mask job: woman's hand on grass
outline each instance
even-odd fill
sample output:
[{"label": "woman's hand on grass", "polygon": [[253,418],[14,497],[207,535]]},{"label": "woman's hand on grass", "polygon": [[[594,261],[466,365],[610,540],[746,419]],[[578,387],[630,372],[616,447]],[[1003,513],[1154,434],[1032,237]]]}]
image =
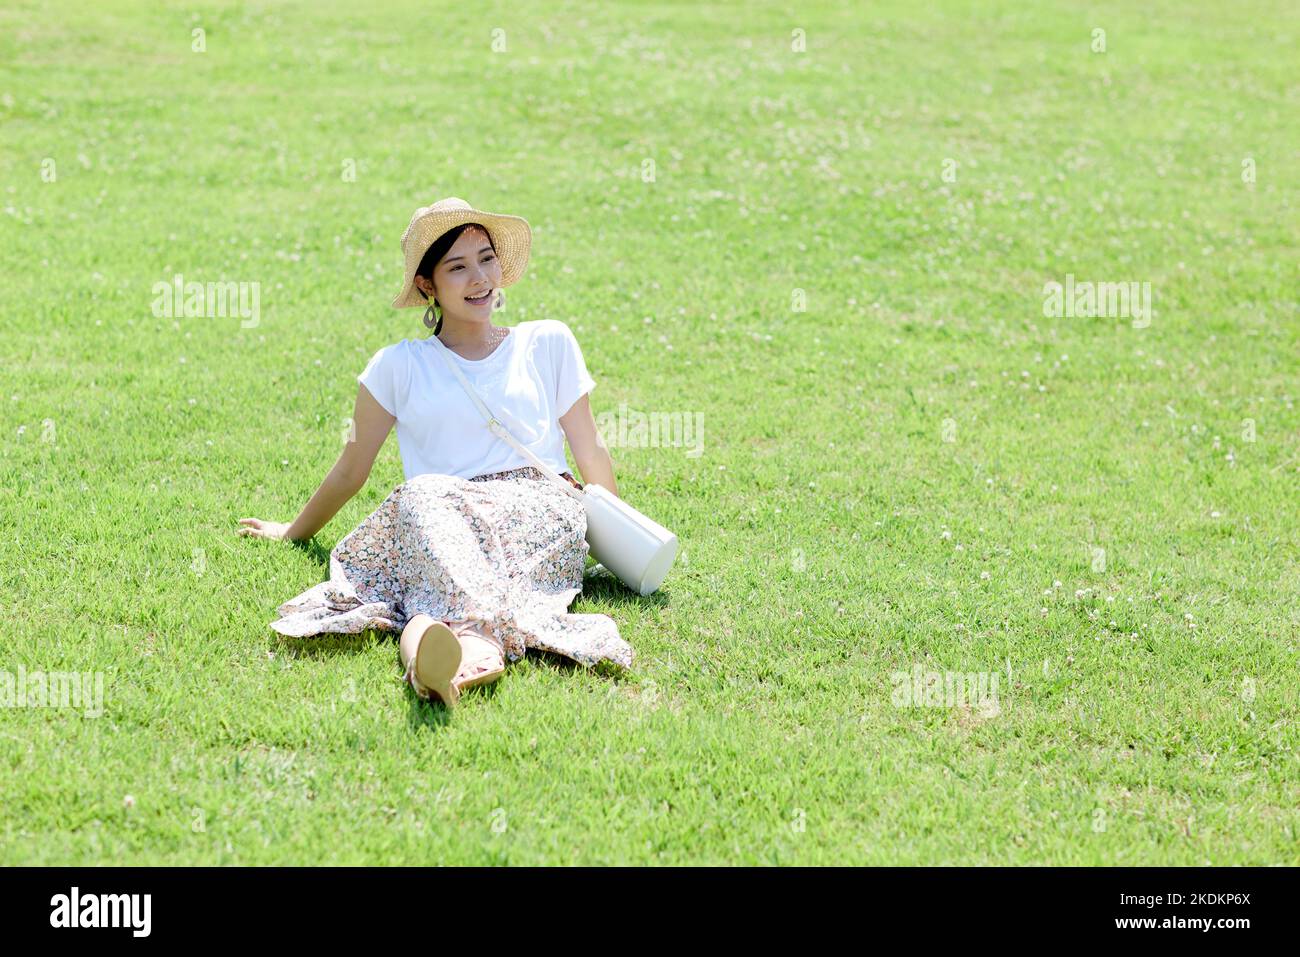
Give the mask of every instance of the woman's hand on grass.
[{"label": "woman's hand on grass", "polygon": [[289,523],[271,522],[253,518],[243,518],[238,521],[242,527],[238,530],[238,535],[279,540],[285,539],[289,528]]}]

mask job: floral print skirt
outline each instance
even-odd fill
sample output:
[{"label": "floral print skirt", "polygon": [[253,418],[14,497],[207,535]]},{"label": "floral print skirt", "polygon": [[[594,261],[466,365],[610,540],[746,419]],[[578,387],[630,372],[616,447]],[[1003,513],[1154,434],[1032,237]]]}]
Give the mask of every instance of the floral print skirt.
[{"label": "floral print skirt", "polygon": [[330,552],[330,578],[279,606],[271,628],[285,636],[302,637],[331,633],[357,633],[369,628],[400,632],[408,620],[421,612],[441,621],[471,621],[501,646],[508,661],[520,660],[529,648],[556,653],[588,666],[631,667],[634,650],[620,637],[615,620],[604,614],[570,614],[567,609],[580,592],[587,553],[585,508],[534,467],[524,467],[467,479],[439,474],[418,475],[402,483]]}]

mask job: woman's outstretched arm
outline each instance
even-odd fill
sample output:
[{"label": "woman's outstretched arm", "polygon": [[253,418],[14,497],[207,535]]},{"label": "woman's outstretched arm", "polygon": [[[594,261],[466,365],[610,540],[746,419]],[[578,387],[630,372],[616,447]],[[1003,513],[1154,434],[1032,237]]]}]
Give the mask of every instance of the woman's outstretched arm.
[{"label": "woman's outstretched arm", "polygon": [[364,385],[359,385],[350,432],[344,450],[315,493],[292,523],[269,522],[253,518],[240,518],[238,534],[273,539],[307,540],[323,528],[345,503],[364,486],[379,451],[396,421],[374,398]]},{"label": "woman's outstretched arm", "polygon": [[598,484],[616,496],[618,495],[613,463],[603,438],[597,429],[590,406],[588,393],[578,399],[567,413],[559,419],[583,482]]}]

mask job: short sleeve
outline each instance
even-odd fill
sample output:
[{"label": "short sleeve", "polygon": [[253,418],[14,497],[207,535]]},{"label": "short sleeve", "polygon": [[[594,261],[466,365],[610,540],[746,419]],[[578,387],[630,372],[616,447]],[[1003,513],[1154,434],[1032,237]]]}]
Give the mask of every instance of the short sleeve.
[{"label": "short sleeve", "polygon": [[372,357],[357,379],[390,415],[397,416],[398,377],[399,373],[398,365],[401,358],[399,348],[401,342],[380,349]]},{"label": "short sleeve", "polygon": [[589,373],[580,347],[575,336],[564,321],[555,320],[557,331],[553,341],[553,353],[555,384],[555,407],[558,419],[563,417],[582,396],[595,388],[596,383]]}]

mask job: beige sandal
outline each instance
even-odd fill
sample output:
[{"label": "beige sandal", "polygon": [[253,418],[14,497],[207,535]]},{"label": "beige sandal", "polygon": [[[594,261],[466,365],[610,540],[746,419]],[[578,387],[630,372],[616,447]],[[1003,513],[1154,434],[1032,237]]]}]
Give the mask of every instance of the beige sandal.
[{"label": "beige sandal", "polygon": [[406,639],[409,633],[419,633],[416,647],[407,664],[404,679],[421,698],[428,700],[434,695],[448,708],[455,707],[459,699],[459,690],[454,680],[462,664],[462,647],[455,634],[446,622],[436,620],[427,615],[417,614],[404,628],[402,638]]},{"label": "beige sandal", "polygon": [[462,662],[454,682],[459,691],[466,690],[493,682],[505,672],[505,661],[502,647],[491,637],[485,634],[476,624],[469,622],[460,623],[452,622],[462,648]]},{"label": "beige sandal", "polygon": [[440,621],[423,614],[418,614],[407,623],[402,636],[405,641],[410,633],[419,632],[420,636],[406,668],[404,679],[421,698],[428,700],[434,695],[449,709],[458,705],[461,691],[493,682],[505,672],[504,650],[496,641],[482,632],[476,624],[469,620],[452,622]]}]

